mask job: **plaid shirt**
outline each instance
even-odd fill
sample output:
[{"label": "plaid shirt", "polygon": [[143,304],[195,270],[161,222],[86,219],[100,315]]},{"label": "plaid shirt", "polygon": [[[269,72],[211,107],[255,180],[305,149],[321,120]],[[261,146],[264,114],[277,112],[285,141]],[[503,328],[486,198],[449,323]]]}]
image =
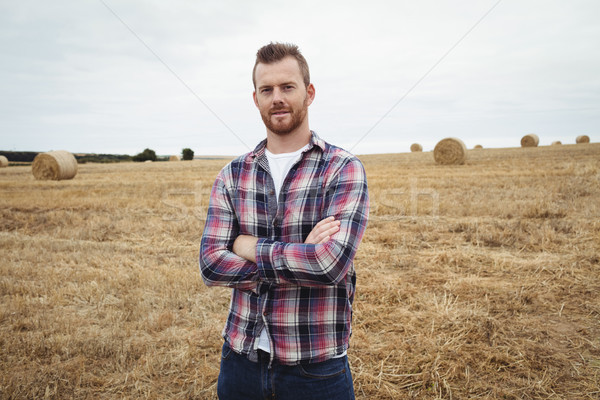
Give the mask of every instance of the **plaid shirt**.
[{"label": "plaid shirt", "polygon": [[[320,362],[344,352],[348,347],[356,279],[353,259],[366,227],[369,205],[366,177],[362,163],[349,153],[325,142],[313,132],[310,144],[285,178],[277,201],[265,151],[266,140],[260,143],[255,150],[234,160],[220,171],[213,186],[200,251],[200,269],[205,285],[233,287],[230,309],[223,336],[234,351],[246,355],[251,360],[256,360],[258,340],[262,328],[267,327],[271,350],[271,359],[283,364],[296,364],[301,361]],[[303,243],[317,222],[331,215],[341,222],[340,230],[326,243],[317,245]],[[241,233],[259,238],[256,250],[256,263],[249,262],[232,252],[233,242]]]}]

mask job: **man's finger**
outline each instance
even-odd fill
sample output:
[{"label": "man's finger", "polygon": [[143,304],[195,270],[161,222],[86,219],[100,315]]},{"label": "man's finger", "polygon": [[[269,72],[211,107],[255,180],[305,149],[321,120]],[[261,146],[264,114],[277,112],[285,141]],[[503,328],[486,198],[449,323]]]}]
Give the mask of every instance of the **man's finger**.
[{"label": "man's finger", "polygon": [[325,235],[319,242],[318,240],[318,244],[322,244],[330,240],[331,236],[339,230],[339,225],[338,225],[328,229],[319,236]]},{"label": "man's finger", "polygon": [[322,226],[324,224],[328,223],[334,220],[334,217],[332,216],[330,216],[318,222],[313,229]]},{"label": "man's finger", "polygon": [[322,240],[317,243],[318,244],[323,244],[327,242],[330,238],[330,236],[326,236],[326,237],[322,239]]}]

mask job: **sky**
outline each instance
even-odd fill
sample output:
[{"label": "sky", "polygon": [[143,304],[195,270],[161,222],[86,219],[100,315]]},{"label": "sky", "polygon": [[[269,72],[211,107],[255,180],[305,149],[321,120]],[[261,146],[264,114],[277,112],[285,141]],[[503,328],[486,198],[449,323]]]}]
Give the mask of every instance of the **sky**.
[{"label": "sky", "polygon": [[271,41],[296,43],[308,61],[317,96],[309,109],[309,124],[324,140],[357,154],[408,152],[412,143],[420,143],[427,152],[445,137],[459,137],[469,149],[478,144],[484,147],[519,147],[522,135],[537,133],[543,146],[553,142],[574,143],[576,136],[586,134],[595,142],[600,140],[600,2],[596,0],[460,0],[281,1],[101,0],[65,1],[0,0],[0,150],[27,151],[67,150],[76,153],[136,154],[149,147],[159,155],[180,154],[183,148],[190,148],[198,155],[238,155],[252,150],[267,134],[252,99],[251,73],[257,49]]}]

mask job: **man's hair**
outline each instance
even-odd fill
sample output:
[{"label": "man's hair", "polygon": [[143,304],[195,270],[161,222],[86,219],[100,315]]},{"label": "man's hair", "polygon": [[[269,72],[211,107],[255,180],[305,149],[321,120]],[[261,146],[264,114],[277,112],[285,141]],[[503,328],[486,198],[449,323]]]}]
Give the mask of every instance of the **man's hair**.
[{"label": "man's hair", "polygon": [[252,77],[254,86],[256,89],[256,84],[255,73],[258,63],[269,64],[280,61],[284,58],[290,56],[297,60],[306,88],[310,83],[310,77],[309,68],[305,58],[301,53],[297,45],[286,43],[275,43],[271,42],[258,50],[256,56],[256,61],[253,70]]}]

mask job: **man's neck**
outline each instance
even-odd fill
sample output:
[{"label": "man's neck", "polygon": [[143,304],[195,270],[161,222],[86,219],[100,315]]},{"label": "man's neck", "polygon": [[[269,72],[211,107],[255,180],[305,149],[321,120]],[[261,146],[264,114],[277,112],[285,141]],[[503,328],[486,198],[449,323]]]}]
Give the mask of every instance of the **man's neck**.
[{"label": "man's neck", "polygon": [[298,130],[285,135],[281,135],[275,134],[267,130],[267,149],[274,154],[290,153],[300,149],[309,143],[312,135],[309,129],[307,127],[306,129]]}]

